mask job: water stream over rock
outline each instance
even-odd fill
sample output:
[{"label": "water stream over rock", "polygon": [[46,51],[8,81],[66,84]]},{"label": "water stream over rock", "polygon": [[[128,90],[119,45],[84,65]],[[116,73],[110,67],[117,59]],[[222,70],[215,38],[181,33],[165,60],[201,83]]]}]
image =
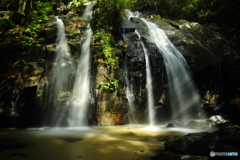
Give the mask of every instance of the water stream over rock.
[{"label": "water stream over rock", "polygon": [[[91,57],[90,44],[92,35],[92,31],[90,27],[90,24],[88,24],[85,35],[86,37],[82,44],[81,53],[78,64],[77,73],[74,86],[72,98],[72,106],[69,117],[68,121],[69,121],[70,126],[82,126],[87,125],[87,123],[86,110],[89,105],[91,99],[90,86],[90,82],[91,60],[90,55]],[[85,10],[83,15],[81,16],[87,20],[90,20],[93,6],[92,5],[88,5]]]},{"label": "water stream over rock", "polygon": [[72,67],[72,59],[71,55],[68,51],[68,46],[66,38],[65,29],[63,21],[57,17],[56,16],[57,24],[57,39],[56,41],[57,45],[55,62],[52,64],[56,66],[56,67],[54,71],[53,77],[51,82],[49,84],[48,83],[46,88],[48,91],[46,96],[48,100],[49,109],[46,122],[45,121],[45,125],[56,126],[60,126],[64,117],[63,115],[67,112],[66,107],[68,102],[61,100],[65,97],[71,96],[70,95],[70,84],[69,79],[70,71]]},{"label": "water stream over rock", "polygon": [[154,104],[153,90],[152,85],[152,76],[150,66],[149,58],[147,49],[144,44],[141,40],[141,38],[140,34],[136,31],[135,31],[137,34],[141,42],[141,44],[143,48],[145,57],[146,65],[146,77],[147,85],[146,83],[147,92],[148,114],[148,122],[150,126],[154,126],[155,125],[155,121]]},{"label": "water stream over rock", "polygon": [[149,22],[142,18],[143,22],[146,24],[149,29],[150,36],[151,40],[155,43],[163,57],[166,70],[168,78],[169,91],[171,100],[171,105],[173,114],[172,115],[172,121],[179,121],[186,122],[190,120],[195,116],[192,114],[192,110],[200,107],[200,97],[195,87],[191,78],[190,73],[187,69],[188,65],[186,61],[182,55],[174,46],[169,40],[162,29],[161,29],[153,23]]},{"label": "water stream over rock", "polygon": [[[147,94],[147,98],[148,114],[148,123],[150,126],[154,126],[155,125],[155,121],[154,106],[154,101],[152,85],[152,78],[149,58],[148,55],[148,51],[144,44],[141,40],[141,36],[139,32],[136,29],[135,32],[137,34],[144,52],[145,59],[146,65],[146,82]],[[129,12],[128,19],[129,19],[134,16],[131,12]],[[126,96],[131,96],[132,93],[130,92],[127,92],[127,94],[131,94]],[[131,84],[127,84],[130,85],[131,87]],[[131,105],[130,106],[131,108]]]},{"label": "water stream over rock", "polygon": [[126,9],[128,19],[135,18],[138,23],[141,23],[148,28],[147,34],[140,28],[136,28],[136,32],[141,42],[141,45],[144,49],[146,65],[146,74],[148,101],[149,119],[150,125],[154,125],[154,97],[151,93],[153,89],[152,88],[152,80],[151,71],[149,66],[148,49],[145,45],[141,38],[145,38],[145,43],[155,44],[158,50],[158,51],[162,56],[166,71],[168,83],[168,87],[171,106],[171,122],[186,123],[190,120],[195,118],[196,116],[194,115],[200,107],[200,97],[195,87],[191,78],[190,72],[188,70],[188,65],[184,57],[170,41],[166,35],[163,30],[153,23],[150,22],[143,18],[139,18],[139,13],[137,12],[133,13]]}]

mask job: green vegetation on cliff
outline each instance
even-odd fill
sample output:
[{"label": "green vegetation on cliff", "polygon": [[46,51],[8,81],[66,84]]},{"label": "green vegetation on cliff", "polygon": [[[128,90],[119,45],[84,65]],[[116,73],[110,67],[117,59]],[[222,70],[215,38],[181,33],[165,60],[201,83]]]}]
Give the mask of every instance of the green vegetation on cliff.
[{"label": "green vegetation on cliff", "polygon": [[38,2],[34,2],[34,9],[32,12],[31,16],[31,20],[30,24],[27,25],[25,30],[23,30],[23,35],[19,43],[22,47],[25,47],[32,46],[32,45],[36,40],[37,36],[38,38],[38,33],[36,33],[40,30],[41,26],[41,23],[47,20],[48,18],[49,13],[52,11],[52,7],[50,3],[41,2],[37,1]]}]

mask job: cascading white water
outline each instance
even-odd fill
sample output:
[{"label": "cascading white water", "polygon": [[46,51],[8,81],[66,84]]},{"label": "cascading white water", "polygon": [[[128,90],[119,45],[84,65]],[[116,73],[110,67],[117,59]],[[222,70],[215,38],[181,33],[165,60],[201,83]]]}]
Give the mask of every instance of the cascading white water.
[{"label": "cascading white water", "polygon": [[131,82],[129,78],[129,74],[126,61],[125,59],[124,69],[125,75],[126,85],[127,83],[126,92],[126,96],[128,100],[128,119],[130,124],[136,124],[137,122],[135,118],[136,116],[135,101],[135,97],[133,93],[133,87]]},{"label": "cascading white water", "polygon": [[[142,47],[143,47],[145,57],[146,65],[146,81],[147,97],[148,113],[148,122],[150,126],[154,126],[156,124],[155,122],[154,105],[154,100],[152,84],[152,76],[150,67],[150,63],[148,53],[148,51],[141,39],[141,36],[137,30],[135,30],[135,32],[138,36]],[[132,17],[136,17],[135,15],[130,12],[129,11],[127,15],[129,19]]]},{"label": "cascading white water", "polygon": [[200,97],[193,83],[190,75],[187,69],[188,65],[186,61],[182,55],[175,47],[170,41],[166,35],[163,30],[158,27],[153,23],[149,22],[142,18],[140,19],[146,24],[149,29],[150,36],[151,40],[155,43],[159,50],[162,54],[164,61],[167,74],[168,78],[169,89],[171,105],[173,114],[172,115],[172,121],[179,121],[186,122],[191,119],[193,115],[191,115],[187,112],[190,110],[200,106]]},{"label": "cascading white water", "polygon": [[146,86],[147,92],[148,114],[149,125],[152,126],[156,125],[155,124],[155,121],[154,106],[153,87],[152,89],[152,76],[150,67],[150,63],[148,54],[148,50],[146,48],[144,44],[141,40],[141,38],[140,34],[136,31],[135,31],[139,37],[139,39],[143,48],[145,56],[146,66],[146,83],[147,81]]},{"label": "cascading white water", "polygon": [[[69,122],[70,126],[74,127],[79,126],[83,126],[87,125],[87,119],[86,114],[87,108],[89,105],[89,101],[91,97],[90,88],[90,69],[91,71],[90,65],[91,67],[90,58],[91,53],[90,50],[90,46],[92,34],[92,31],[89,23],[86,30],[85,37],[86,37],[82,44],[81,53],[81,55],[79,59],[78,64],[77,72],[72,97],[72,106],[69,117]],[[88,18],[91,17],[92,9],[94,7],[92,7],[88,5],[85,10],[84,14],[82,16],[83,18],[86,17]]]},{"label": "cascading white water", "polygon": [[68,47],[66,37],[65,31],[65,27],[63,21],[57,17],[56,16],[57,24],[57,38],[56,42],[57,46],[56,51],[56,56],[54,64],[56,64],[53,66],[56,66],[54,71],[53,78],[49,84],[47,84],[46,89],[47,89],[46,96],[46,101],[47,99],[49,106],[48,107],[49,109],[46,122],[45,121],[45,125],[57,126],[61,125],[62,121],[64,117],[63,115],[67,112],[65,108],[66,108],[67,104],[62,104],[68,102],[60,102],[59,100],[61,96],[71,95],[70,94],[69,74],[71,73],[72,63],[72,59],[71,55],[68,51]]},{"label": "cascading white water", "polygon": [[94,5],[92,4],[88,4],[90,5],[87,5],[84,11],[84,12],[81,17],[89,21],[92,19],[92,12]]},{"label": "cascading white water", "polygon": [[[162,29],[161,29],[153,23],[149,22],[143,18],[139,18],[145,23],[149,30],[149,40],[154,43],[155,43],[163,57],[166,70],[167,74],[168,80],[169,91],[172,110],[172,114],[171,121],[177,121],[186,122],[195,116],[190,113],[187,113],[193,110],[200,107],[200,97],[193,83],[189,72],[187,68],[188,65],[185,59],[179,51],[175,47],[170,41]],[[126,10],[128,18],[135,17],[139,17],[139,11],[134,13],[128,10]],[[146,49],[141,41],[143,47],[145,51],[146,68],[149,62]],[[151,84],[151,80],[148,80],[148,77],[151,77],[148,72],[152,73],[147,68],[147,86]],[[151,114],[151,110],[149,113],[150,121],[154,121],[154,113]],[[153,105],[149,105],[150,108],[154,111]],[[152,90],[152,88],[148,88],[148,90]],[[148,100],[150,103],[154,101]],[[151,95],[147,96],[151,98]],[[147,93],[150,94],[152,93]]]}]

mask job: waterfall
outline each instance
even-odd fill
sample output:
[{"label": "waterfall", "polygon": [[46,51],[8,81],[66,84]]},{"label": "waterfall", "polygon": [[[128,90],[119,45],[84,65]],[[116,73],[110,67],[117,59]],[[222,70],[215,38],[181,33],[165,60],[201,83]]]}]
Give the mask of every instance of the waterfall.
[{"label": "waterfall", "polygon": [[[82,43],[81,51],[81,55],[78,62],[78,66],[77,71],[74,87],[72,97],[72,106],[69,117],[69,122],[70,126],[83,126],[87,125],[87,119],[86,115],[87,111],[87,107],[89,106],[91,98],[92,97],[90,91],[90,75],[91,67],[90,69],[91,63],[90,59],[91,61],[90,55],[91,57],[90,46],[92,34],[92,31],[90,27],[90,24],[88,24],[85,34],[85,38]],[[91,17],[92,9],[92,5],[88,5],[85,10],[83,15],[81,16],[87,20]]]},{"label": "waterfall", "polygon": [[[199,109],[200,103],[200,97],[195,87],[191,78],[190,73],[188,70],[188,65],[185,59],[182,55],[177,49],[170,41],[162,29],[159,28],[156,24],[149,22],[143,18],[139,18],[144,24],[148,29],[149,34],[148,36],[148,40],[155,44],[161,54],[162,54],[166,70],[168,81],[169,94],[171,105],[171,109],[172,113],[171,118],[172,121],[185,122],[185,123],[195,117],[192,113]],[[145,51],[145,55],[147,72],[147,87],[148,91],[153,90],[151,84],[151,79],[149,79],[151,73],[148,67],[149,59],[147,55],[147,50],[144,46],[143,42],[141,42],[143,47]],[[130,10],[126,10],[128,18],[134,17],[138,18],[139,13],[135,11],[134,15]],[[152,117],[154,119],[154,113],[151,113],[151,107],[153,111],[153,104],[149,104],[149,117]],[[152,93],[148,92],[148,102],[154,102],[149,99]],[[141,35],[136,31],[140,38]],[[155,120],[150,119],[151,122]]]},{"label": "waterfall", "polygon": [[155,121],[154,106],[153,87],[152,89],[152,76],[150,66],[149,58],[147,49],[144,44],[141,40],[141,36],[140,36],[139,32],[135,31],[139,37],[141,44],[143,48],[145,57],[146,65],[146,82],[147,96],[148,112],[148,116],[149,124],[150,126],[154,126],[155,125]]},{"label": "waterfall", "polygon": [[129,74],[127,66],[127,61],[125,57],[124,69],[124,73],[125,79],[127,85],[126,90],[126,96],[128,100],[128,117],[129,123],[133,124],[137,123],[136,118],[135,100],[135,97],[133,93],[133,86],[129,78]]},{"label": "waterfall", "polygon": [[170,41],[166,35],[163,30],[158,27],[153,23],[149,22],[142,18],[141,19],[145,23],[149,29],[150,36],[151,40],[155,43],[163,57],[168,79],[170,98],[173,115],[171,120],[176,121],[186,122],[195,116],[191,114],[191,111],[195,109],[200,106],[200,97],[194,85],[189,72],[187,68],[188,65],[185,59],[179,51],[175,47]]},{"label": "waterfall", "polygon": [[[144,51],[146,66],[146,81],[147,97],[148,114],[148,122],[150,126],[154,126],[155,125],[155,121],[154,106],[154,100],[152,84],[152,77],[150,63],[148,53],[148,51],[141,39],[141,35],[140,34],[136,29],[135,32],[137,34],[140,41],[142,47]],[[128,13],[131,13],[127,15],[129,20],[132,17],[136,17],[130,12]]]},{"label": "waterfall", "polygon": [[92,18],[92,12],[94,5],[92,4],[91,4],[87,5],[87,6],[84,11],[84,12],[81,17],[87,20],[88,21],[90,21]]},{"label": "waterfall", "polygon": [[[46,93],[45,97],[47,101],[48,107],[47,119],[45,123],[45,125],[56,126],[61,126],[64,118],[67,111],[67,107],[69,102],[67,97],[70,97],[70,85],[69,76],[71,72],[72,66],[72,59],[71,55],[68,51],[68,47],[66,37],[65,31],[65,27],[63,21],[57,17],[56,16],[57,24],[57,37],[56,44],[57,44],[55,61],[53,63],[52,66],[56,66],[54,71],[53,69],[53,77],[49,84],[47,84],[46,89]],[[52,63],[53,62],[46,62],[48,63]]]}]

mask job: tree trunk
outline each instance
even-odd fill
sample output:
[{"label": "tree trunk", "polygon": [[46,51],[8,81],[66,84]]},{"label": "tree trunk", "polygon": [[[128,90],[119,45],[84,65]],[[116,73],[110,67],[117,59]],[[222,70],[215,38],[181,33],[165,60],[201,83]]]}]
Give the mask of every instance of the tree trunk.
[{"label": "tree trunk", "polygon": [[28,0],[19,0],[19,3],[18,12],[23,13],[24,13],[26,7],[27,1]]},{"label": "tree trunk", "polygon": [[27,0],[27,5],[26,3],[27,8],[25,12],[26,15],[30,15],[32,11],[32,0]]}]

